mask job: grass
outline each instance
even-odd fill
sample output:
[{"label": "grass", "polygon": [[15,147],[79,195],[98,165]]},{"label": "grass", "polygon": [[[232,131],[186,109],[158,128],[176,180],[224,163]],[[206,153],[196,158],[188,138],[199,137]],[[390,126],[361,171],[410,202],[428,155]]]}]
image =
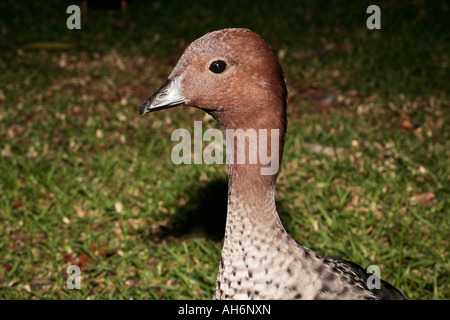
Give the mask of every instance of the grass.
[{"label": "grass", "polygon": [[[4,1],[0,6],[1,18],[0,95],[0,298],[9,299],[211,299],[222,245],[226,204],[226,169],[224,165],[174,165],[170,160],[172,130],[180,127],[193,131],[193,120],[203,120],[204,127],[218,127],[199,110],[181,107],[138,118],[138,104],[164,82],[186,44],[208,31],[225,27],[250,27],[270,42],[289,79],[289,124],[283,165],[277,188],[277,209],[288,232],[300,243],[323,254],[352,260],[363,266],[375,264],[381,267],[381,275],[412,299],[449,299],[450,265],[448,260],[450,204],[449,189],[449,125],[449,6],[443,2],[402,1],[379,2],[382,12],[382,30],[369,31],[365,26],[367,2],[343,6],[337,1],[323,3],[316,1],[274,3],[262,0],[255,4],[232,0],[218,7],[211,2],[148,2],[135,0],[129,3],[126,22],[122,22],[119,10],[89,7],[89,22],[74,32],[66,29],[65,1],[31,2]],[[81,266],[82,290],[68,290],[66,268],[72,264]],[[294,58],[298,53],[320,49],[333,42],[337,49],[305,59]],[[52,51],[41,42],[60,42],[73,48]],[[330,154],[312,152],[308,143],[328,147]]]}]

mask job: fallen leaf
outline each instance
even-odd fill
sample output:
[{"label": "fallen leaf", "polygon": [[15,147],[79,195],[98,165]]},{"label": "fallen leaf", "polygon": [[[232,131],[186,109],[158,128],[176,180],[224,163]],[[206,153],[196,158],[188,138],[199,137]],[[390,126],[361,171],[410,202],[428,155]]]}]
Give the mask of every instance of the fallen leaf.
[{"label": "fallen leaf", "polygon": [[96,137],[100,139],[104,137],[103,131],[101,129],[97,129],[96,132]]},{"label": "fallen leaf", "polygon": [[107,150],[111,147],[109,145],[101,144],[103,145],[98,145],[96,148],[96,150]]},{"label": "fallen leaf", "polygon": [[104,256],[108,257],[112,256],[118,252],[118,250],[116,249],[105,249],[101,252]]},{"label": "fallen leaf", "polygon": [[330,156],[335,156],[341,154],[343,150],[341,148],[335,149],[334,148],[310,143],[304,143],[304,145],[303,146],[310,151],[314,153],[323,154]]},{"label": "fallen leaf", "polygon": [[12,138],[17,137],[15,136],[21,135],[25,132],[25,128],[22,126],[15,124],[14,124],[8,129],[7,129],[6,133],[7,137]]},{"label": "fallen leaf", "polygon": [[14,209],[16,209],[25,205],[25,203],[21,201],[14,201],[12,204]]},{"label": "fallen leaf", "polygon": [[428,171],[425,167],[421,166],[419,166],[418,171],[420,174],[427,174],[428,172]]},{"label": "fallen leaf", "polygon": [[4,269],[9,272],[13,267],[13,264],[10,262],[3,264]]},{"label": "fallen leaf", "polygon": [[123,207],[122,203],[118,202],[116,202],[114,206],[117,213],[121,213],[123,211]]},{"label": "fallen leaf", "polygon": [[74,107],[72,110],[72,114],[75,115],[80,116],[78,115],[82,115],[86,112],[85,111],[83,108],[79,107]]},{"label": "fallen leaf", "polygon": [[67,263],[71,265],[72,265],[75,259],[73,253],[64,253],[63,256],[63,260]]},{"label": "fallen leaf", "polygon": [[83,253],[80,258],[77,264],[81,269],[85,264],[86,264],[89,259],[89,255],[85,253]]},{"label": "fallen leaf", "polygon": [[416,194],[411,197],[410,200],[415,203],[420,203],[423,205],[428,205],[434,198],[435,200],[435,194],[431,192],[425,192],[427,193]]},{"label": "fallen leaf", "polygon": [[11,288],[12,287],[16,284],[20,282],[20,279],[17,278],[12,280],[7,284],[7,287]]},{"label": "fallen leaf", "polygon": [[150,266],[154,264],[155,264],[156,260],[156,258],[154,257],[152,257],[147,260],[147,265]]},{"label": "fallen leaf", "polygon": [[113,229],[113,232],[120,237],[124,236],[123,235],[122,227],[121,226],[119,222],[117,221],[113,224],[115,225]]},{"label": "fallen leaf", "polygon": [[23,286],[23,288],[27,293],[31,293],[31,288],[29,284],[27,284]]},{"label": "fallen leaf", "polygon": [[407,120],[404,120],[401,125],[401,128],[405,131],[409,131],[413,126],[411,122]]}]

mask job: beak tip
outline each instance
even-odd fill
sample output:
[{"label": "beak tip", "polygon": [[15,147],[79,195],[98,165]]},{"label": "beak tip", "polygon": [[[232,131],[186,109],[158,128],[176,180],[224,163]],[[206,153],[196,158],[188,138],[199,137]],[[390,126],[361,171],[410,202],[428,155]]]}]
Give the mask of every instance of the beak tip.
[{"label": "beak tip", "polygon": [[149,105],[148,100],[147,100],[143,102],[139,108],[139,112],[140,116],[142,116],[149,112]]}]

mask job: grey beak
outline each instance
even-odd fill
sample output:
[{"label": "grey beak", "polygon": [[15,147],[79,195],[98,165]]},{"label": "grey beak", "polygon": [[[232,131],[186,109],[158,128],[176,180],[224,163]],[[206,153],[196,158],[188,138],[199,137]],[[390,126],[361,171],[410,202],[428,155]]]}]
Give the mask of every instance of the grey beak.
[{"label": "grey beak", "polygon": [[180,81],[179,77],[175,77],[166,81],[163,86],[159,89],[149,98],[144,101],[140,106],[139,111],[140,115],[144,115],[147,113],[163,109],[172,107],[186,103],[186,99],[183,95],[181,89]]}]

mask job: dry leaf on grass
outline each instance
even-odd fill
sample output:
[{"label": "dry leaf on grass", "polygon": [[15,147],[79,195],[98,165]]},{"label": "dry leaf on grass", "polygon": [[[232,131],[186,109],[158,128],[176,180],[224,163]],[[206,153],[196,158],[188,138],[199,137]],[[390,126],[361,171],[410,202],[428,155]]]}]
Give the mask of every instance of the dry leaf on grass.
[{"label": "dry leaf on grass", "polygon": [[416,194],[411,197],[410,200],[413,203],[420,203],[423,205],[427,205],[431,203],[431,201],[435,199],[435,194],[431,192],[425,192],[427,193]]}]

